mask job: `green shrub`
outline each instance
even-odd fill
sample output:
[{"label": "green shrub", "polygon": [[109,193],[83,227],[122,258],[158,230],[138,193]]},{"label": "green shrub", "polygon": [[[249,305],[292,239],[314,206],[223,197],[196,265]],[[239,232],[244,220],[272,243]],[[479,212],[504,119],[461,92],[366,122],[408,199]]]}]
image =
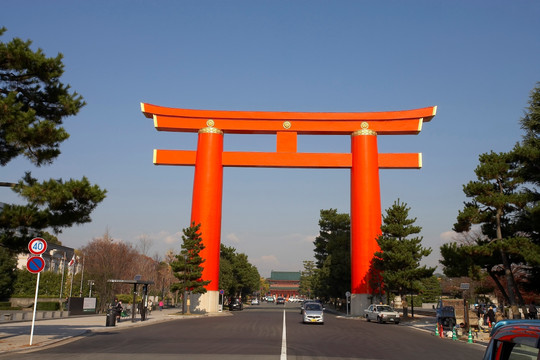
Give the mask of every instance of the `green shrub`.
[{"label": "green shrub", "polygon": [[11,303],[9,302],[0,302],[0,310],[7,310],[11,309]]},{"label": "green shrub", "polygon": [[60,304],[57,302],[38,302],[37,306],[37,310],[44,311],[56,311],[60,309]]},{"label": "green shrub", "polygon": [[[116,298],[124,304],[124,307],[126,304],[130,304],[133,300],[133,295],[131,294],[119,294],[114,298]],[[136,296],[136,301],[137,303],[141,301],[142,299],[142,297],[140,296]]]}]

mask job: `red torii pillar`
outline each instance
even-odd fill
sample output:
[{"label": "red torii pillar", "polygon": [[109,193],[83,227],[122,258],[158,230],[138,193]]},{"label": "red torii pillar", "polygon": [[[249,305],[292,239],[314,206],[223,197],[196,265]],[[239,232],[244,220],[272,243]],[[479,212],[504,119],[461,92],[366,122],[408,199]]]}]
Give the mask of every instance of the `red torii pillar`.
[{"label": "red torii pillar", "polygon": [[[363,129],[352,134],[351,143],[352,162],[351,171],[351,202],[350,209],[351,227],[351,314],[358,315],[362,313],[368,303],[367,295],[371,293],[370,276],[371,261],[375,252],[379,250],[378,244],[375,240],[381,233],[381,205],[379,183],[379,171],[377,141],[377,135],[373,130]],[[352,265],[353,260],[356,265]]]},{"label": "red torii pillar", "polygon": [[[223,141],[223,133],[217,129],[207,127],[199,131],[197,154],[195,164],[195,169],[192,204],[191,221],[201,225],[200,231],[205,247],[199,255],[206,260],[203,266],[203,279],[212,281],[206,286],[207,290],[213,294],[219,290],[220,237],[221,233],[223,169],[222,163]],[[217,298],[211,300],[217,302]]]},{"label": "red torii pillar", "polygon": [[[174,165],[195,166],[195,173],[191,221],[200,224],[205,249],[201,255],[205,260],[202,280],[210,280],[206,293],[196,301],[196,310],[212,312],[218,311],[219,269],[223,167],[279,167],[314,168],[351,168],[351,287],[352,299],[351,314],[360,316],[368,305],[371,292],[370,279],[370,267],[373,254],[379,249],[376,239],[381,233],[381,208],[379,182],[379,168],[422,168],[421,154],[378,154],[377,135],[418,134],[421,130],[423,122],[429,121],[435,116],[436,107],[389,112],[339,113],[262,112],[198,110],[170,108],[141,103],[141,109],[146,117],[153,118],[156,129],[161,131],[198,132],[197,151],[181,150],[154,150],[154,165]],[[297,138],[298,134],[312,134],[324,135],[335,134],[351,136],[351,153],[297,153]],[[223,152],[223,133],[250,134],[276,134],[276,152]]]}]

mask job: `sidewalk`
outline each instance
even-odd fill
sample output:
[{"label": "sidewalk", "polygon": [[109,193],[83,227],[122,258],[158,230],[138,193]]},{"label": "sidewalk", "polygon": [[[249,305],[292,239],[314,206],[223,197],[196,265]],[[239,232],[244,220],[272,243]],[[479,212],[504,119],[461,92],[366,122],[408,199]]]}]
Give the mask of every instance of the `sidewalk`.
[{"label": "sidewalk", "polygon": [[119,322],[114,327],[106,326],[106,314],[97,315],[77,316],[63,318],[38,320],[35,321],[32,345],[30,345],[30,337],[32,321],[11,322],[0,324],[0,354],[3,354],[16,351],[34,351],[51,344],[68,339],[77,337],[91,332],[114,331],[130,328],[136,326],[144,326],[160,322],[183,318],[191,318],[197,316],[208,316],[202,315],[180,316],[181,309],[171,308],[173,309],[155,310],[149,315],[145,321],[141,321],[139,316],[133,323],[131,318],[123,319]]}]

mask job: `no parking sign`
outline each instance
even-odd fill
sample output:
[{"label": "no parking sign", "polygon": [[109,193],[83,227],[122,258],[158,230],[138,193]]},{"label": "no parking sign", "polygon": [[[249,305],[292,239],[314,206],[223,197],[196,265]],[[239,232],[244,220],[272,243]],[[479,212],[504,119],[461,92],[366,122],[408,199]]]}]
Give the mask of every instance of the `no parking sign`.
[{"label": "no parking sign", "polygon": [[40,272],[44,269],[45,265],[45,262],[43,258],[39,256],[32,256],[34,257],[30,257],[27,261],[27,269],[32,273],[36,274]]}]

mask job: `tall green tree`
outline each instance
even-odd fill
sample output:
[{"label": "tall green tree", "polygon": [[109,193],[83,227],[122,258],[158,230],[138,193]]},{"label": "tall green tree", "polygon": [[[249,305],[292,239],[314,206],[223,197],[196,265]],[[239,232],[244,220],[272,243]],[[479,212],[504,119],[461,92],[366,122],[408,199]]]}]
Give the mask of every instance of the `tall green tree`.
[{"label": "tall green tree", "polygon": [[410,208],[408,208],[406,203],[401,203],[399,199],[386,211],[386,215],[383,215],[383,223],[381,227],[382,234],[376,239],[381,250],[374,254],[373,265],[373,269],[381,274],[384,289],[387,294],[396,293],[403,297],[410,292],[419,292],[421,289],[421,281],[432,276],[436,267],[419,266],[423,257],[428,256],[431,252],[430,248],[421,247],[422,237],[412,236],[421,233],[421,227],[414,225],[416,218],[410,220],[409,215]]},{"label": "tall green tree", "polygon": [[540,287],[540,240],[540,128],[540,83],[539,81],[531,92],[526,111],[520,122],[521,127],[525,132],[520,143],[516,144],[513,150],[515,158],[519,165],[518,170],[519,174],[524,181],[527,191],[531,196],[531,200],[529,204],[523,208],[520,219],[520,230],[529,237],[535,246],[536,250],[529,253],[528,262],[529,281],[524,284],[524,288],[540,293]]},{"label": "tall green tree", "polygon": [[421,290],[422,302],[430,303],[437,302],[441,295],[442,294],[440,280],[434,275],[427,278],[422,279],[421,282],[422,285]]},{"label": "tall green tree", "polygon": [[[521,233],[519,225],[518,216],[529,202],[531,198],[530,193],[520,190],[524,180],[519,176],[517,164],[512,153],[490,153],[481,154],[479,158],[480,163],[475,170],[477,180],[471,181],[463,187],[465,195],[471,199],[459,213],[453,229],[457,232],[468,232],[475,223],[481,225],[482,235],[473,246],[465,247],[460,251],[468,253],[470,257],[478,256],[474,264],[481,264],[493,279],[506,300],[512,306],[523,305],[523,299],[513,273],[513,265],[524,263],[530,255],[534,245],[529,238]],[[493,269],[497,267],[502,269],[502,273]]]},{"label": "tall green tree", "polygon": [[[187,299],[192,293],[197,294],[203,294],[207,292],[205,286],[209,284],[209,280],[205,281],[201,280],[203,269],[203,264],[205,260],[200,256],[200,252],[205,248],[199,231],[201,224],[196,224],[193,222],[190,227],[184,228],[182,237],[183,243],[181,246],[182,249],[179,254],[175,256],[175,260],[170,264],[175,276],[179,282],[171,285],[171,290],[181,290],[187,293]],[[189,305],[183,311],[189,313]]]},{"label": "tall green tree", "polygon": [[299,289],[299,294],[311,298],[315,288],[316,288],[317,276],[316,278],[317,273],[317,269],[315,265],[314,261],[308,260],[310,261],[303,261],[304,268],[301,273]]},{"label": "tall green tree", "polygon": [[[36,166],[51,164],[60,154],[60,144],[70,136],[62,126],[65,118],[77,114],[85,103],[79,94],[70,91],[70,86],[62,83],[60,79],[64,71],[61,54],[51,58],[47,57],[41,49],[32,50],[30,42],[15,38],[8,43],[0,42],[0,166],[4,167],[15,158],[23,156]],[[0,213],[0,244],[14,252],[24,250],[29,240],[35,236],[42,236],[48,228],[58,233],[64,228],[91,221],[90,214],[105,197],[106,192],[95,185],[91,185],[87,178],[66,181],[56,179],[40,182],[28,172],[17,184],[0,178],[0,185],[11,187],[15,193],[26,200],[26,205],[5,205]],[[0,28],[0,36],[4,35],[6,28]]]},{"label": "tall green tree", "polygon": [[346,292],[350,290],[351,276],[350,241],[350,214],[338,213],[336,209],[330,209],[328,210],[321,210],[319,224],[320,229],[319,234],[314,241],[316,265],[318,270],[316,278],[315,294],[320,297],[328,299],[331,298],[343,298]]},{"label": "tall green tree", "polygon": [[319,233],[314,242],[315,248],[314,250],[317,267],[321,268],[328,255],[329,255],[337,248],[346,241],[350,241],[350,218],[349,214],[343,213],[338,213],[336,209],[330,209],[326,210],[320,210],[319,229],[320,227]]},{"label": "tall green tree", "polygon": [[237,253],[236,249],[232,247],[228,247],[222,244],[220,254],[220,288],[224,289],[226,296],[239,296],[243,297],[247,295],[260,291],[260,283],[261,279],[257,268],[250,263],[246,254],[242,253]]},{"label": "tall green tree", "polygon": [[[479,164],[475,170],[477,180],[470,182],[463,187],[466,196],[471,199],[459,213],[453,229],[462,234],[471,234],[473,225],[480,225],[481,231],[472,242],[444,244],[441,248],[445,275],[466,275],[480,279],[483,274],[488,274],[507,304],[512,305],[514,314],[517,314],[517,306],[524,303],[520,289],[540,291],[540,196],[538,189],[540,182],[540,84],[531,93],[528,110],[520,122],[525,133],[522,142],[517,144],[510,153],[486,153],[479,156]],[[519,279],[513,274],[519,269]]]},{"label": "tall green tree", "polygon": [[[539,196],[538,187],[540,184],[540,82],[538,82],[535,88],[531,91],[528,103],[529,104],[524,115],[520,120],[520,124],[525,133],[522,137],[522,141],[515,146],[514,151],[516,158],[521,165],[520,174],[525,181],[535,186],[531,191],[534,191],[535,195]],[[540,231],[535,231],[536,236],[540,236]],[[538,196],[534,200],[539,201]]]}]

